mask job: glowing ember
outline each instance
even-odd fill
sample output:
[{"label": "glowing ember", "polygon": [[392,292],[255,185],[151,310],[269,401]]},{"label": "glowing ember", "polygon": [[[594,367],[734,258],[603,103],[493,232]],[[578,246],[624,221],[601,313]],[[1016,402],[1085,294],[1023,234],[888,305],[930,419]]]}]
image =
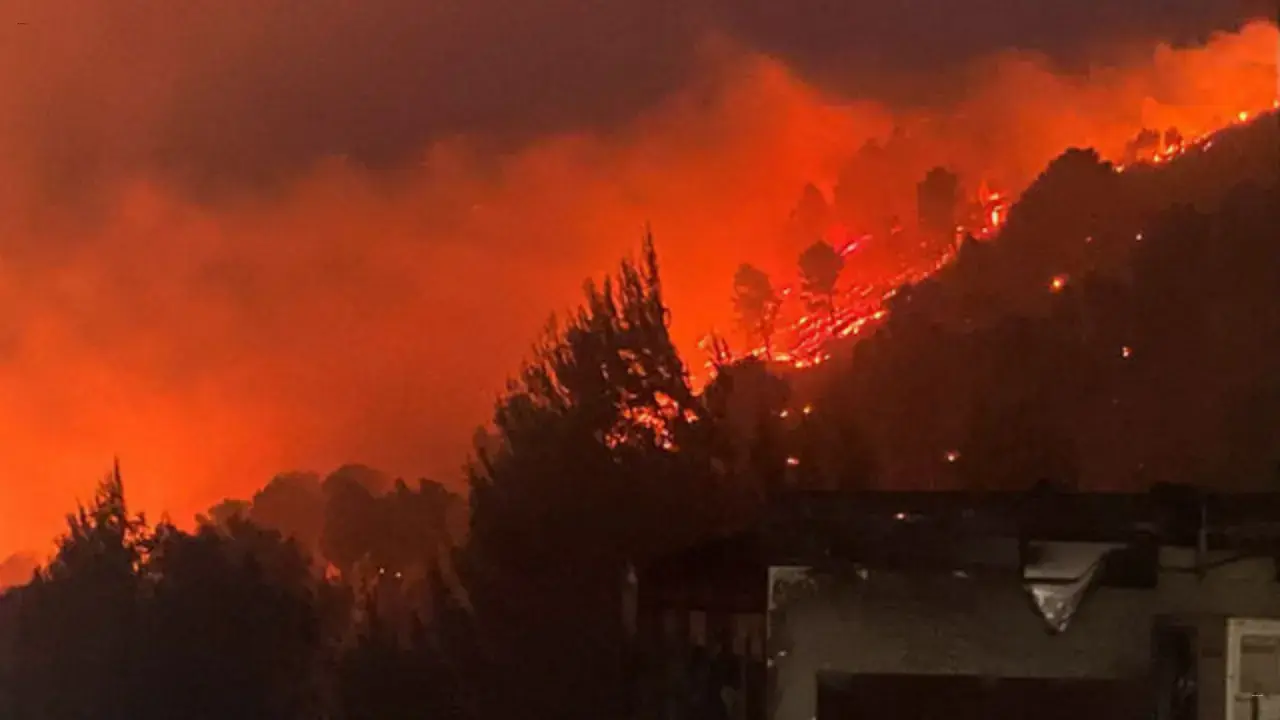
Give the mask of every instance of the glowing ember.
[{"label": "glowing ember", "polygon": [[1129,359],[1132,355],[1133,351],[1129,346],[1125,346],[1121,348],[1121,354],[1122,358]]},{"label": "glowing ember", "polygon": [[697,422],[699,416],[691,409],[682,410],[674,399],[662,392],[654,394],[653,407],[642,403],[625,406],[619,409],[619,417],[613,428],[604,438],[604,443],[612,450],[628,445],[634,446],[644,442],[649,437],[654,446],[664,451],[673,452],[679,450],[671,431],[671,424],[681,419],[690,424]]},{"label": "glowing ember", "polygon": [[1068,282],[1068,277],[1065,275],[1057,275],[1052,278],[1049,285],[1050,291],[1055,293],[1060,292],[1065,288]]}]

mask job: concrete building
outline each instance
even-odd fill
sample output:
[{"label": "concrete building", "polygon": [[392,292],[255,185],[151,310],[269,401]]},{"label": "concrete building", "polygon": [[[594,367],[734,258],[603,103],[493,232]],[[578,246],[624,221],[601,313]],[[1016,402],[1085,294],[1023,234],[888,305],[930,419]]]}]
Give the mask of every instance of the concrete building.
[{"label": "concrete building", "polygon": [[[659,562],[639,575],[639,636],[651,661],[666,662],[666,675],[651,675],[640,694],[666,701],[641,704],[655,717],[809,720],[924,717],[1155,718],[1162,720],[1260,720],[1280,717],[1280,611],[1276,559],[1280,552],[1280,495],[1212,496],[1171,489],[1141,495],[896,493],[806,494],[787,498],[758,529]],[[705,655],[734,657],[737,678],[693,677],[688,665],[670,661],[701,646]],[[735,702],[709,708],[707,682],[733,684],[721,693]]]}]

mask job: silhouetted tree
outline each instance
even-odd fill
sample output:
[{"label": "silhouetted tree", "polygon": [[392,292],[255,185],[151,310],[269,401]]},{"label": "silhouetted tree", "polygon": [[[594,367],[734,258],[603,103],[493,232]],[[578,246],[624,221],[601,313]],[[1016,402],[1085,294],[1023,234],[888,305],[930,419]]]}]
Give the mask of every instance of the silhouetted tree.
[{"label": "silhouetted tree", "polygon": [[314,555],[319,554],[325,516],[325,502],[320,479],[315,473],[293,472],[278,475],[254,495],[248,517],[260,526],[276,530],[285,536],[295,539],[303,549]]},{"label": "silhouetted tree", "polygon": [[358,563],[368,558],[377,536],[382,530],[378,516],[378,502],[367,484],[352,473],[339,471],[332,474],[324,481],[323,488],[325,507],[324,523],[320,543],[322,554],[349,582],[353,581]]},{"label": "silhouetted tree", "polygon": [[776,328],[776,322],[780,306],[780,299],[773,287],[767,274],[750,264],[742,264],[734,275],[734,306],[741,326],[747,335],[749,343],[760,342],[767,358],[771,356],[772,339]]},{"label": "silhouetted tree", "polygon": [[844,267],[844,261],[841,255],[825,241],[818,241],[807,248],[801,255],[799,259],[802,287],[810,304],[810,311],[825,309],[834,321],[835,307],[834,297],[839,276]]},{"label": "silhouetted tree", "polygon": [[227,498],[210,508],[206,515],[197,515],[197,521],[201,526],[206,524],[225,528],[236,518],[248,518],[251,510],[251,503],[243,500]]},{"label": "silhouetted tree", "polygon": [[324,590],[309,568],[309,560],[294,542],[284,540],[277,532],[258,528],[243,519],[233,519],[225,532],[206,525],[193,536],[161,526],[147,571],[155,580],[145,598],[145,650],[142,662],[151,689],[137,697],[144,707],[143,718],[315,718],[324,712],[327,639],[324,633]]},{"label": "silhouetted tree", "polygon": [[99,718],[110,720],[132,718],[140,680],[137,674],[139,615],[137,602],[149,537],[144,519],[128,513],[118,464],[97,488],[93,500],[68,517],[68,531],[59,539],[55,556],[30,585],[18,591],[16,629],[12,650],[19,659],[12,682],[12,718],[48,720]]},{"label": "silhouetted tree", "polygon": [[[377,598],[371,598],[367,610],[367,618],[354,645],[343,655],[338,664],[338,701],[343,717],[349,720],[394,720],[398,718],[437,718],[459,720],[475,717],[471,682],[489,683],[493,680],[479,663],[469,615],[461,610],[447,591],[441,591],[433,604],[440,609],[438,616],[428,623],[415,615],[408,633],[399,632],[396,621],[389,621],[379,613]],[[443,588],[445,583],[435,582],[432,587]]]},{"label": "silhouetted tree", "polygon": [[720,436],[728,446],[733,494],[726,498],[727,503],[741,506],[741,517],[750,518],[761,509],[766,499],[784,488],[787,453],[783,414],[792,393],[786,381],[771,372],[766,362],[756,358],[746,359],[721,367],[715,379],[704,391],[704,400],[710,417],[721,430]]},{"label": "silhouetted tree", "polygon": [[503,679],[500,690],[482,699],[500,705],[483,714],[517,713],[529,717],[597,717],[619,713],[624,704],[621,664],[624,639],[619,594],[626,565],[692,541],[718,510],[713,494],[724,470],[717,471],[711,439],[713,429],[689,384],[685,368],[671,339],[654,247],[647,237],[641,263],[624,262],[616,277],[588,287],[585,306],[563,323],[552,328],[497,407],[494,424],[501,436],[497,453],[482,452],[471,486],[472,522],[469,543],[458,564],[489,660]]}]

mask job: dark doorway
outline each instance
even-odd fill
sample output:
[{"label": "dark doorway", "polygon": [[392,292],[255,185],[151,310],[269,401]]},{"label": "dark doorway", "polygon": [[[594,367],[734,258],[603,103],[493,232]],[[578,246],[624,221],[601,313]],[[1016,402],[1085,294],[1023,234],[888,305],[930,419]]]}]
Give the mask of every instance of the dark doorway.
[{"label": "dark doorway", "polygon": [[1155,720],[1195,720],[1198,706],[1198,687],[1196,651],[1197,641],[1195,627],[1169,618],[1161,618],[1154,624],[1152,640],[1152,663],[1155,694]]}]

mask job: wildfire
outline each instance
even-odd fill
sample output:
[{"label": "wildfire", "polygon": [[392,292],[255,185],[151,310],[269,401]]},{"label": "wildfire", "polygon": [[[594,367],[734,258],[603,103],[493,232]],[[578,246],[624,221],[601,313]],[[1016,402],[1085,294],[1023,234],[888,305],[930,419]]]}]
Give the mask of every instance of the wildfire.
[{"label": "wildfire", "polygon": [[[831,359],[831,348],[836,342],[861,337],[888,317],[888,303],[902,287],[918,283],[930,277],[953,261],[960,246],[966,238],[983,241],[995,238],[1003,228],[1016,198],[990,189],[984,181],[979,187],[974,203],[976,209],[969,222],[956,227],[956,242],[927,264],[911,268],[871,285],[855,285],[841,288],[835,301],[836,308],[829,312],[805,313],[779,329],[772,348],[758,346],[747,351],[746,356],[768,358],[773,362],[799,369],[816,367]],[[1175,131],[1167,132],[1153,147],[1135,152],[1129,163],[1112,165],[1116,172],[1124,172],[1135,165],[1162,165],[1193,151],[1205,151],[1212,147],[1215,134],[1226,127],[1247,123],[1263,112],[1239,111],[1223,127],[1185,137]],[[876,241],[875,237],[865,234],[835,247],[846,261],[855,260],[859,249]],[[1048,290],[1054,293],[1062,292],[1071,281],[1067,275],[1061,274],[1048,279]],[[803,295],[797,286],[780,288],[779,297],[785,301]],[[1275,101],[1269,111],[1280,109],[1280,101]],[[833,233],[833,236],[849,237],[849,233]],[[1143,234],[1135,235],[1135,241],[1142,241]]]},{"label": "wildfire", "polygon": [[[997,237],[1004,226],[1016,198],[988,189],[984,183],[977,196],[971,221],[956,228],[956,240],[931,262],[901,271],[874,284],[852,285],[839,289],[831,307],[818,312],[806,312],[779,328],[772,347],[757,346],[745,354],[797,369],[818,367],[832,358],[832,346],[864,335],[888,318],[888,304],[902,288],[924,281],[952,263],[966,238],[982,241]],[[618,424],[604,439],[610,448],[641,442],[637,438],[650,438],[657,447],[671,452],[678,449],[670,429],[675,421],[697,422],[696,413],[682,408],[671,398],[660,393],[651,405],[629,405],[620,409]],[[1160,165],[1192,151],[1203,151],[1212,147],[1215,130],[1186,138],[1176,134],[1166,134],[1166,141],[1150,151],[1138,153],[1131,163],[1112,165],[1115,172],[1124,172],[1135,165]],[[864,234],[834,245],[845,261],[856,257],[859,250],[875,241],[874,236]],[[701,380],[713,377],[715,365],[732,359],[723,343],[706,341],[699,346],[716,350],[706,365],[707,372]],[[1054,294],[1065,290],[1071,279],[1064,273],[1049,278],[1048,290]],[[778,289],[778,296],[784,304],[805,294],[796,284]],[[1243,111],[1235,115],[1229,126],[1244,123],[1260,114]],[[957,463],[961,454],[953,449],[942,456],[946,463]],[[1119,352],[1124,360],[1133,356],[1133,348],[1124,345]],[[793,455],[785,463],[796,468],[801,460]],[[788,409],[777,413],[784,420],[793,414]],[[813,407],[805,405],[799,412],[809,416]],[[851,234],[843,232],[832,235],[849,238]],[[1135,241],[1143,241],[1143,233],[1136,234]],[[1280,109],[1279,101],[1270,110]]]},{"label": "wildfire", "polygon": [[651,405],[638,402],[620,407],[618,420],[613,428],[604,438],[605,444],[612,450],[628,444],[634,444],[650,437],[657,448],[667,451],[679,450],[671,429],[676,420],[681,420],[691,425],[699,420],[696,412],[689,408],[681,409],[678,402],[665,393],[656,392]]},{"label": "wildfire", "polygon": [[[777,337],[787,344],[781,349],[758,346],[745,353],[751,357],[768,358],[773,362],[788,365],[795,369],[807,369],[821,365],[832,357],[828,348],[833,341],[855,338],[863,335],[888,317],[887,303],[897,294],[900,288],[923,281],[952,262],[960,244],[959,240],[928,265],[908,269],[872,285],[856,285],[843,288],[838,294],[835,310],[802,314],[780,330]],[[994,237],[1006,220],[1011,201],[1005,194],[989,190],[984,184],[980,192],[976,225],[956,227],[958,240],[968,236],[981,240]],[[875,240],[874,236],[865,234],[838,247],[838,252],[844,257],[855,256],[859,249]],[[787,286],[779,289],[779,296],[784,300],[804,295],[798,286]],[[708,370],[715,363],[708,361]]]}]

